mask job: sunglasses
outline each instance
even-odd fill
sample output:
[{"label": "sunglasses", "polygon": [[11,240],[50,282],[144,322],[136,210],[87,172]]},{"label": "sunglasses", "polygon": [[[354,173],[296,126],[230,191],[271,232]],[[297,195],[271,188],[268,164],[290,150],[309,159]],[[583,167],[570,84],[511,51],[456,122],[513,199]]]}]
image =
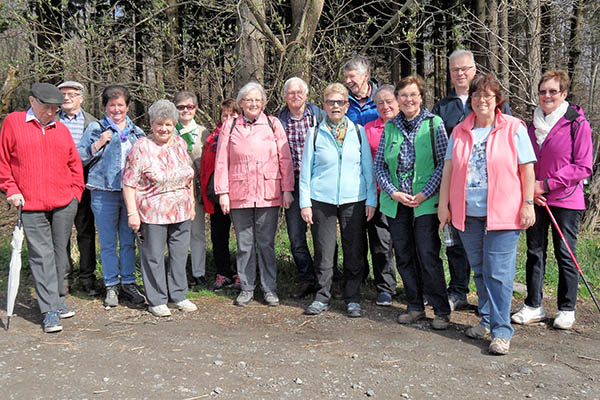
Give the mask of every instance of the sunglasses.
[{"label": "sunglasses", "polygon": [[191,111],[195,109],[196,107],[195,105],[191,104],[189,105],[177,105],[176,108],[180,111],[186,110]]},{"label": "sunglasses", "polygon": [[551,90],[539,90],[539,92],[538,92],[540,96],[544,96],[547,94],[553,97],[554,96],[561,92],[553,89]]},{"label": "sunglasses", "polygon": [[326,100],[325,103],[330,106],[332,106],[336,105],[340,107],[344,106],[347,102],[347,100]]}]

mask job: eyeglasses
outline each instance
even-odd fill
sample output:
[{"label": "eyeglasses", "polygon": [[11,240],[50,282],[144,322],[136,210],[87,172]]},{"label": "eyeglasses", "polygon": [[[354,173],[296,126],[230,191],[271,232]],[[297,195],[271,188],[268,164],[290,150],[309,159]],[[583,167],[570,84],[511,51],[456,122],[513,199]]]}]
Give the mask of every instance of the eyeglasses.
[{"label": "eyeglasses", "polygon": [[326,100],[325,103],[330,106],[332,106],[336,105],[340,107],[344,106],[344,105],[349,102],[346,100]]},{"label": "eyeglasses", "polygon": [[398,97],[403,100],[407,100],[410,99],[414,100],[419,98],[422,95],[419,93],[413,93],[409,94],[400,94]]},{"label": "eyeglasses", "polygon": [[263,100],[261,99],[247,99],[245,98],[241,100],[245,101],[244,102],[252,104],[259,104],[263,102]]},{"label": "eyeglasses", "polygon": [[539,96],[544,96],[549,95],[552,97],[562,92],[553,89],[551,90],[539,90]]},{"label": "eyeglasses", "polygon": [[472,66],[467,66],[451,68],[450,71],[452,74],[456,74],[460,72],[464,74],[468,72],[470,69],[474,68],[473,64]]},{"label": "eyeglasses", "polygon": [[176,108],[180,111],[186,110],[191,111],[195,109],[196,107],[196,105],[190,104],[186,105],[177,105]]},{"label": "eyeglasses", "polygon": [[471,96],[471,98],[477,100],[482,99],[488,101],[495,97],[497,95],[493,94],[484,94],[480,92],[474,92]]},{"label": "eyeglasses", "polygon": [[71,99],[78,97],[82,95],[81,93],[73,92],[66,92],[68,93],[63,93],[63,97],[65,97]]},{"label": "eyeglasses", "polygon": [[303,91],[288,91],[286,94],[286,96],[295,97],[300,97],[305,95],[305,92]]}]

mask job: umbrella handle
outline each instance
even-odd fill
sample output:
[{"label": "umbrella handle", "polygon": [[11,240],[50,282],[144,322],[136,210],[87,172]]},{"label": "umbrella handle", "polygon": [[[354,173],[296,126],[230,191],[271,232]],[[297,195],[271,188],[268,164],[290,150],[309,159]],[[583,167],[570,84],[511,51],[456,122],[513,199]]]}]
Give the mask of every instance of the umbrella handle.
[{"label": "umbrella handle", "polygon": [[17,221],[17,225],[20,229],[22,225],[22,204],[19,204],[18,209]]}]

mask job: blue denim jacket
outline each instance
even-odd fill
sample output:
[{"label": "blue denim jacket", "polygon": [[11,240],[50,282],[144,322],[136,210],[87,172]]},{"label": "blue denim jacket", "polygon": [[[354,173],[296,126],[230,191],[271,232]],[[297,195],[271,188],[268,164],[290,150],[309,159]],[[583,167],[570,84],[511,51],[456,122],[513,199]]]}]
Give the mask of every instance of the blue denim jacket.
[{"label": "blue denim jacket", "polygon": [[[77,149],[81,158],[83,165],[89,167],[89,173],[86,187],[91,190],[121,191],[122,187],[121,178],[122,178],[121,159],[121,144],[120,133],[110,126],[109,122],[104,117],[97,122],[90,123],[86,129],[81,140],[78,145]],[[108,129],[112,130],[113,139],[96,153],[92,153],[92,145],[96,142],[103,132]],[[127,121],[128,125],[133,127],[128,136],[128,140],[132,144],[140,138],[145,136],[144,132],[138,127],[127,117]]]}]

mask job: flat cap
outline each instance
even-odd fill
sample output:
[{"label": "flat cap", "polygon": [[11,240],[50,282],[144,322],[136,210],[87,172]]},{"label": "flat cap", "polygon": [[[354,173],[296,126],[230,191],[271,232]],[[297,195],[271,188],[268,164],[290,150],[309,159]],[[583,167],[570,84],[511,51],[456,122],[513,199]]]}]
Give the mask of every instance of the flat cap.
[{"label": "flat cap", "polygon": [[81,83],[74,81],[65,81],[58,85],[58,87],[59,89],[64,88],[74,88],[81,91],[82,92],[84,91],[84,87]]},{"label": "flat cap", "polygon": [[31,95],[37,99],[44,104],[61,106],[64,102],[62,92],[55,86],[51,84],[47,83],[34,83],[31,88]]}]

